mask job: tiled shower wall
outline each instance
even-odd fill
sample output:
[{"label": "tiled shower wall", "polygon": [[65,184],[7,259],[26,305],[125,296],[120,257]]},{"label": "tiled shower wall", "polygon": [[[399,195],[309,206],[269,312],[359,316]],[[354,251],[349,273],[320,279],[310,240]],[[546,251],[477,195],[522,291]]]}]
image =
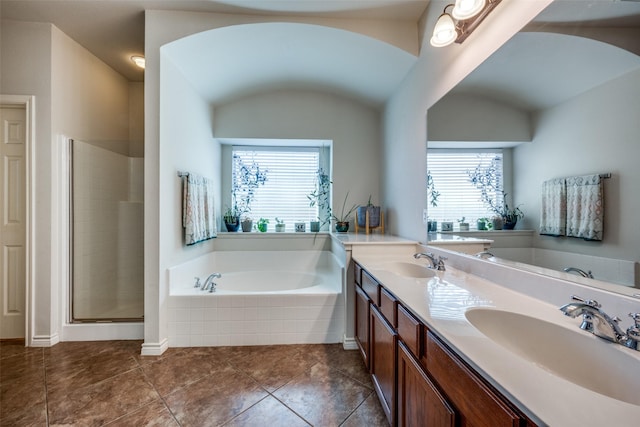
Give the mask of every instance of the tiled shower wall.
[{"label": "tiled shower wall", "polygon": [[83,142],[73,141],[73,307],[74,319],[141,318],[143,313],[143,158],[132,158]]}]

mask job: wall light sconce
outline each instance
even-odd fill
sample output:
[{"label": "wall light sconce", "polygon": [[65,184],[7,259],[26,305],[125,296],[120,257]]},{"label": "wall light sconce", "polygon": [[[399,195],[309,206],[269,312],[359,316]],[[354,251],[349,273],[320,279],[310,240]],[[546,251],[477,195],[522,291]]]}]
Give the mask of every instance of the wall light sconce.
[{"label": "wall light sconce", "polygon": [[[471,34],[484,19],[502,0],[456,0],[454,4],[449,4],[444,8],[443,12],[438,19],[434,28],[433,36],[430,40],[431,45],[435,47],[442,47],[450,45],[454,42],[461,43]],[[453,7],[450,14],[446,11],[448,7]]]},{"label": "wall light sconce", "polygon": [[140,68],[145,69],[145,59],[143,56],[135,55],[130,57],[132,58],[131,59],[135,64],[137,66]]}]

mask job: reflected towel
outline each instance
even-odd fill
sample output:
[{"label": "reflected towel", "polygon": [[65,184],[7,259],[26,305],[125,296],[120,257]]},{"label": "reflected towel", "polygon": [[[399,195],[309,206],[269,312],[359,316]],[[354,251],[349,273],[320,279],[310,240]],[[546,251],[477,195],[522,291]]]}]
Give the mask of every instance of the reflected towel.
[{"label": "reflected towel", "polygon": [[565,178],[557,178],[543,182],[541,194],[542,193],[540,223],[540,235],[564,236],[566,233],[566,217],[567,213],[566,196],[566,182]]},{"label": "reflected towel", "polygon": [[592,175],[578,176],[566,178],[567,194],[567,224],[566,235],[572,237],[577,237],[589,240],[602,240],[603,236],[604,205],[602,180],[598,174]]},{"label": "reflected towel", "polygon": [[183,217],[184,237],[186,245],[191,245],[217,236],[217,230],[214,206],[213,187],[213,181],[196,174],[189,173],[183,181]]}]

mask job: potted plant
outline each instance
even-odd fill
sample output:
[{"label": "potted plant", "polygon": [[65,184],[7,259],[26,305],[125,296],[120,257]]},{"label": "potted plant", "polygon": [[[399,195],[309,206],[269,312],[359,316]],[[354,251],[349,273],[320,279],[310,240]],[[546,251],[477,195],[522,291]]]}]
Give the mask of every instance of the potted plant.
[{"label": "potted plant", "polygon": [[257,227],[258,231],[263,232],[263,233],[267,231],[269,220],[261,217],[258,221],[257,223]]},{"label": "potted plant", "polygon": [[477,221],[477,229],[480,231],[488,230],[487,224],[488,225],[490,220],[488,218],[484,217],[482,218],[478,218]]},{"label": "potted plant", "polygon": [[228,232],[236,232],[240,226],[239,217],[233,209],[228,207],[223,216],[224,223],[226,228]]},{"label": "potted plant", "polygon": [[[430,205],[435,208],[437,204],[440,193],[436,191],[434,181],[430,171],[428,171],[427,176],[427,189],[429,201]],[[437,232],[437,221],[428,219],[427,224],[427,232]]]},{"label": "potted plant", "polygon": [[328,174],[324,170],[323,168],[319,168],[317,172],[316,181],[314,191],[307,195],[310,207],[318,206],[318,221],[310,221],[310,228],[311,232],[319,232],[320,228],[331,221],[330,190],[332,183]]},{"label": "potted plant", "polygon": [[467,171],[470,182],[481,191],[481,200],[489,209],[495,213],[497,217],[493,229],[513,229],[518,219],[525,217],[519,206],[514,208],[510,208],[507,202],[507,194],[502,190],[501,171],[498,165],[499,158],[494,158],[488,166],[478,165],[473,172]]},{"label": "potted plant", "polygon": [[351,206],[345,213],[346,203],[348,198],[349,192],[347,192],[343,203],[341,211],[341,215],[339,216],[332,215],[332,217],[336,223],[336,232],[347,232],[349,228],[349,218],[352,213],[356,210],[356,205]]},{"label": "potted plant", "polygon": [[460,231],[469,231],[469,223],[467,222],[465,222],[465,218],[464,216],[460,219],[458,219],[458,220]]},{"label": "potted plant", "polygon": [[284,232],[286,227],[284,220],[282,220],[277,217],[275,218],[276,220],[275,231],[278,232]]},{"label": "potted plant", "polygon": [[371,195],[370,195],[366,206],[359,206],[356,211],[357,217],[358,227],[365,228],[366,226],[367,214],[369,219],[369,228],[376,228],[380,226],[380,206],[374,206],[371,202]]},{"label": "potted plant", "polygon": [[258,163],[254,161],[250,165],[246,165],[240,156],[233,154],[233,160],[235,163],[232,190],[232,195],[234,206],[234,211],[239,217],[244,215],[241,223],[243,232],[251,232],[253,223],[252,218],[246,214],[251,212],[251,204],[255,198],[255,191],[267,181],[267,170],[261,169]]}]

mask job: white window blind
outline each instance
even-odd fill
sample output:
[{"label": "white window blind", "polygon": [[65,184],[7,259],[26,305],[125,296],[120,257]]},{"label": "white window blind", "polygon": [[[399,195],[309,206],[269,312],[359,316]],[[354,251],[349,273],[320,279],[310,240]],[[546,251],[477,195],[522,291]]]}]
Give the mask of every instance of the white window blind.
[{"label": "white window blind", "polygon": [[440,230],[442,221],[454,221],[454,230],[457,229],[457,221],[465,216],[465,221],[469,223],[471,229],[477,229],[476,222],[478,218],[486,217],[490,218],[496,215],[485,206],[481,200],[480,191],[470,183],[468,172],[473,172],[478,165],[489,166],[494,159],[500,171],[501,188],[496,195],[496,200],[500,200],[502,185],[502,152],[475,152],[451,150],[442,151],[433,149],[428,151],[427,164],[428,171],[432,177],[435,190],[440,193],[437,203],[437,207],[433,207],[430,203],[432,195],[428,194],[428,213],[430,219],[438,221],[438,226]]},{"label": "white window blind", "polygon": [[[276,217],[285,221],[287,233],[294,231],[294,223],[300,221],[309,222],[317,219],[318,215],[317,206],[310,207],[307,195],[313,192],[315,186],[320,154],[318,148],[274,147],[233,147],[233,156],[239,156],[245,165],[251,165],[254,161],[260,166],[260,170],[267,170],[266,182],[255,190],[255,198],[251,205],[251,212],[245,215],[252,217],[254,224],[261,218],[269,219],[268,231],[275,231]],[[233,162],[233,173],[235,178],[237,162]]]}]

